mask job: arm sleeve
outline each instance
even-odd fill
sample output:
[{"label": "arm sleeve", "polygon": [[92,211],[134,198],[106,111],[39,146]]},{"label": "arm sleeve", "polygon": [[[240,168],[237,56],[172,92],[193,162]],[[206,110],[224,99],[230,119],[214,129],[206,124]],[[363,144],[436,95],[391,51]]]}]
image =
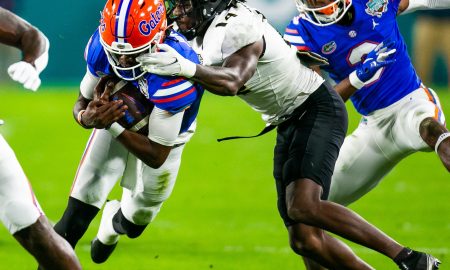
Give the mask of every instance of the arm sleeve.
[{"label": "arm sleeve", "polygon": [[405,11],[404,11],[400,14],[405,14],[413,12],[417,10],[430,9],[449,9],[450,7],[450,0],[409,0],[409,4]]},{"label": "arm sleeve", "polygon": [[184,111],[174,114],[168,112],[156,107],[155,106],[150,115],[149,120],[149,132],[148,137],[150,140],[165,146],[173,146],[179,134],[183,119]]},{"label": "arm sleeve", "polygon": [[99,77],[94,76],[89,70],[87,70],[80,84],[80,92],[83,96],[85,98],[91,100],[93,99],[93,95],[95,87],[97,84],[99,80]]}]

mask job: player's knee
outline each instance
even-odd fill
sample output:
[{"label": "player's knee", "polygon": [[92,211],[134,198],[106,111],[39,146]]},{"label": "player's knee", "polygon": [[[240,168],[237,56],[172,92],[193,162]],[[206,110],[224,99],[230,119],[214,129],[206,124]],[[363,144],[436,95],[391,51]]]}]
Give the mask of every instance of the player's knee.
[{"label": "player's knee", "polygon": [[31,203],[26,201],[16,200],[12,200],[4,204],[4,220],[3,220],[9,231],[13,234],[20,230],[26,228],[35,223],[41,214],[36,206]]},{"label": "player's knee", "polygon": [[116,232],[120,234],[125,234],[130,238],[136,238],[142,234],[145,229],[147,225],[138,225],[128,220],[123,214],[121,209],[119,209],[119,211],[114,215],[113,220],[113,227]]},{"label": "player's knee", "polygon": [[309,223],[314,220],[316,219],[317,213],[317,207],[314,205],[294,204],[290,205],[289,204],[287,211],[289,218],[297,222],[305,223]]},{"label": "player's knee", "polygon": [[300,237],[290,239],[290,246],[293,251],[297,254],[301,255],[302,256],[310,256],[318,253],[320,249],[322,242],[320,237],[314,234],[307,234],[309,235],[304,235]]}]

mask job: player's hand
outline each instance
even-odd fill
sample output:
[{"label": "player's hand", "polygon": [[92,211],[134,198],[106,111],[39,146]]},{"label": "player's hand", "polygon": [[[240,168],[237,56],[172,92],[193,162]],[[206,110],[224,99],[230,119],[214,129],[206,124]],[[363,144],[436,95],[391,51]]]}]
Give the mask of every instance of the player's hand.
[{"label": "player's hand", "polygon": [[36,91],[40,85],[41,81],[39,77],[39,73],[34,66],[29,63],[24,61],[19,62],[15,63],[10,66],[7,71],[9,75],[13,80],[23,84],[24,88],[34,91]]},{"label": "player's hand", "polygon": [[88,105],[85,111],[82,116],[83,125],[90,128],[94,128],[101,129],[109,127],[113,123],[117,121],[124,116],[126,111],[128,107],[126,105],[122,105],[123,101],[121,100],[109,101],[109,97],[114,87],[114,84],[111,80],[104,85],[104,92],[96,91],[94,98]]},{"label": "player's hand", "polygon": [[142,64],[141,68],[143,71],[159,75],[168,76],[182,76],[186,78],[190,78],[193,77],[196,71],[196,64],[187,59],[182,56],[173,48],[166,44],[160,44],[156,45],[159,50],[158,52],[145,54],[140,56],[135,59]]},{"label": "player's hand", "polygon": [[353,86],[358,89],[363,87],[365,83],[371,79],[376,73],[380,69],[395,62],[394,53],[396,52],[395,45],[395,41],[388,39],[377,45],[367,56],[363,63],[359,64],[354,72],[350,73],[350,81]]}]

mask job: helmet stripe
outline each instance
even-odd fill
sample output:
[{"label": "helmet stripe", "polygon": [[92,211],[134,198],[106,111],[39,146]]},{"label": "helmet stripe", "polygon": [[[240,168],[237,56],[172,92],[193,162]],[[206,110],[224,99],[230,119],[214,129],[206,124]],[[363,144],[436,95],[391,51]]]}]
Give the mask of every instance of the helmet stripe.
[{"label": "helmet stripe", "polygon": [[122,43],[126,42],[125,38],[122,38],[127,36],[126,29],[127,31],[127,20],[129,11],[132,4],[132,0],[122,0],[120,3],[118,10],[118,14],[116,18],[116,41]]}]

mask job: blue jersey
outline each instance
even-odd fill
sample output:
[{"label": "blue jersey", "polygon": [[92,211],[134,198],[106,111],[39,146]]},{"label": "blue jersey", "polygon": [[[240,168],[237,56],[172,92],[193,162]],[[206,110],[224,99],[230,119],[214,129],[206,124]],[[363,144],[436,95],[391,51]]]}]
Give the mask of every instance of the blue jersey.
[{"label": "blue jersey", "polygon": [[[201,98],[203,94],[203,89],[200,85],[191,82],[182,77],[162,76],[148,73],[139,79],[130,82],[145,94],[149,102],[161,109],[174,114],[179,112],[185,110],[180,133],[187,131],[190,126],[194,121],[198,113]],[[90,38],[85,51],[85,58],[89,70],[93,75],[97,77],[105,75],[115,75],[108,61],[107,56],[100,42],[100,36],[98,30]],[[195,63],[199,63],[198,56],[188,44],[183,36],[172,30],[170,35],[165,38],[164,43],[172,47],[181,55]]]},{"label": "blue jersey", "polygon": [[308,21],[301,15],[293,19],[286,29],[285,39],[302,50],[309,50],[317,53],[329,60],[330,65],[321,67],[323,70],[327,71],[332,79],[338,82],[346,78],[365,57],[376,45],[389,38],[395,41],[396,52],[395,56],[396,62],[379,70],[366,86],[355,92],[351,98],[352,102],[359,113],[366,115],[378,109],[385,108],[421,86],[421,82],[413,67],[407,52],[406,45],[399,31],[396,18],[400,0],[353,0],[354,20],[351,25],[346,26],[337,24],[326,26],[317,26]]}]

